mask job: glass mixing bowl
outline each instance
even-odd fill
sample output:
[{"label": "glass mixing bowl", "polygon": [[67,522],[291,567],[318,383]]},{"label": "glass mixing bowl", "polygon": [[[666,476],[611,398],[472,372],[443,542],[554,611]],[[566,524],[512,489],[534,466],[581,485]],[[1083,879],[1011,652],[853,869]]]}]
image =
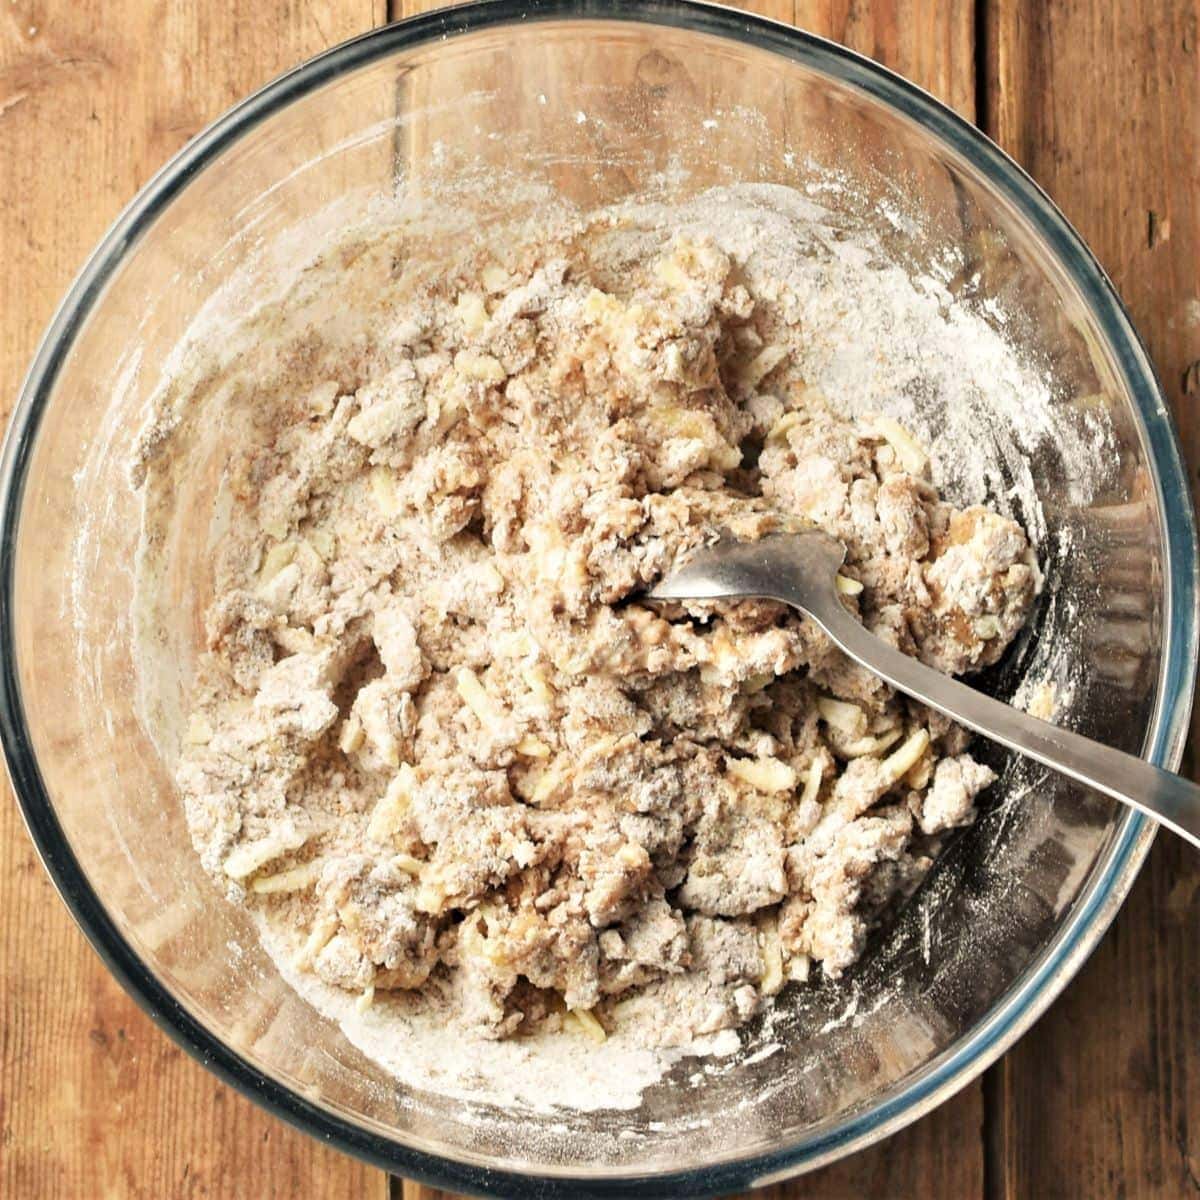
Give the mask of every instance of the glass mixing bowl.
[{"label": "glass mixing bowl", "polygon": [[[444,194],[449,214],[481,224],[529,203],[524,192],[459,187],[496,167],[589,206],[643,192],[675,196],[739,180],[789,184],[814,195],[850,225],[873,230],[887,254],[912,271],[940,273],[949,293],[995,322],[1048,383],[1055,421],[1094,448],[1081,457],[1044,442],[1024,461],[1046,524],[1040,543],[1048,581],[1028,634],[984,684],[1005,697],[1033,679],[1060,682],[1058,721],[1174,768],[1180,758],[1196,667],[1196,542],[1184,470],[1153,369],[1103,272],[1055,207],[1017,167],[965,122],[913,86],[835,45],[742,13],[681,3],[626,3],[613,12],[582,0],[525,6],[504,2],[455,9],[387,28],[334,49],[264,88],[198,137],[145,187],[90,259],[49,329],[21,395],[3,459],[0,720],[12,781],[44,861],[75,916],[116,975],[171,1035],[226,1080],[305,1130],[394,1171],[458,1190],[536,1196],[697,1195],[756,1185],[825,1163],[896,1131],[975,1077],[1042,1012],[1090,952],[1127,892],[1154,832],[1144,818],[1003,757],[993,803],[847,979],[784,993],[776,1054],[762,1057],[764,1032],[751,1028],[743,1051],[701,1078],[688,1063],[646,1093],[640,1110],[531,1116],[402,1088],[284,984],[244,914],[222,901],[193,854],[171,780],[171,764],[136,719],[131,607],[140,508],[126,476],[130,448],[168,355],[200,315],[255,286],[376,205]],[[176,620],[158,631],[185,687],[201,629],[198,543],[180,528],[168,578]],[[212,477],[182,479],[181,507],[201,528],[212,508]],[[1008,433],[985,425],[976,452],[986,456]],[[1012,481],[996,470],[993,499],[1004,504]],[[938,417],[937,396],[924,398],[924,425]]]}]

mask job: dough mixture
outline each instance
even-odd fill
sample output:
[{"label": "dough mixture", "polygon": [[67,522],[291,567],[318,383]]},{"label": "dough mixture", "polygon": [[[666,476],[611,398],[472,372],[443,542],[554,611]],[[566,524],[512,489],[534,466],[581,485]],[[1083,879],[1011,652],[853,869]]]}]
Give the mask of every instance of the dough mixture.
[{"label": "dough mixture", "polygon": [[651,1046],[678,1046],[749,1020],[791,981],[842,974],[858,957],[871,926],[926,873],[949,831],[969,823],[993,772],[970,757],[964,733],[849,662],[809,621],[773,602],[651,607],[639,595],[692,550],[727,530],[744,539],[813,522],[847,544],[843,600],[879,636],[945,672],[964,675],[995,662],[1023,623],[1040,579],[1021,526],[987,507],[952,508],[932,486],[927,451],[895,419],[847,416],[846,397],[822,394],[802,376],[806,326],[778,254],[738,256],[705,208],[644,207],[558,215],[453,250],[407,228],[350,238],[315,261],[288,296],[245,320],[243,350],[168,392],[143,438],[136,478],[146,489],[151,537],[156,501],[170,490],[176,448],[219,391],[237,441],[222,476],[207,641],[177,773],[196,850],[227,893],[288,940],[295,965],[369,1005],[385,992],[415,992],[465,1029],[495,1040],[560,1029],[601,1039],[620,1026]]}]

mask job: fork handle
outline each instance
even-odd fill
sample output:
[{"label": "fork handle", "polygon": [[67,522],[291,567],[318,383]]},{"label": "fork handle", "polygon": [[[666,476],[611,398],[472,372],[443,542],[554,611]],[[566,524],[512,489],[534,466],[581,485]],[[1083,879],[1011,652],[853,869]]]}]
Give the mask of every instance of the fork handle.
[{"label": "fork handle", "polygon": [[808,613],[847,655],[884,679],[894,687],[970,729],[1139,810],[1200,848],[1200,786],[1136,757],[1046,722],[974,689],[902,653],[870,632],[837,600],[818,608],[779,597]]}]

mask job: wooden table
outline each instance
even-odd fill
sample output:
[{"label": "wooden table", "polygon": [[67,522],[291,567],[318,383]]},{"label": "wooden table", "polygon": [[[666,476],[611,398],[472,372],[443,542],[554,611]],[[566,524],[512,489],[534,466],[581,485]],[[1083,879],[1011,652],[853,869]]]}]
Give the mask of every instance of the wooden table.
[{"label": "wooden table", "polygon": [[[763,0],[745,6],[839,40],[907,75],[970,117],[1033,173],[1076,223],[1117,283],[1154,355],[1194,469],[1200,457],[1200,0]],[[944,1107],[883,1145],[757,1198],[948,1197],[954,1200],[1073,1197],[1177,1198],[1200,1193],[1200,858],[1164,836],[1103,946],[1050,1014],[998,1065]],[[9,797],[0,808],[0,1193],[13,1200],[48,1197],[355,1197],[436,1200],[437,1193],[360,1165],[286,1127],[217,1081],[160,1034],[115,984],[73,925],[40,866]],[[10,405],[44,325],[76,269],[119,209],[167,156],[234,101],[281,70],[353,34],[431,6],[415,0],[230,0],[225,4],[154,0],[6,0],[0,9],[0,396]]]}]

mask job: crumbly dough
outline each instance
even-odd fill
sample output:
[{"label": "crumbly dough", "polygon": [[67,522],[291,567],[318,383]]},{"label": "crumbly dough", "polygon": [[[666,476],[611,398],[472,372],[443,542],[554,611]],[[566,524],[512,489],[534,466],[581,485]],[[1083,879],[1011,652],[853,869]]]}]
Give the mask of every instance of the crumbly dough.
[{"label": "crumbly dough", "polygon": [[214,393],[238,413],[239,444],[225,471],[207,645],[177,775],[195,846],[228,895],[292,937],[297,963],[327,983],[371,998],[385,989],[417,989],[468,1029],[495,1039],[563,1025],[599,1038],[618,1024],[637,1029],[648,1045],[679,1045],[744,1022],[815,965],[835,978],[858,958],[871,923],[924,875],[948,830],[969,823],[992,773],[969,756],[965,734],[852,664],[805,618],[770,602],[652,608],[638,596],[676,562],[726,529],[747,540],[799,523],[815,523],[845,541],[844,601],[877,635],[956,675],[995,663],[1024,620],[1039,580],[1020,526],[983,506],[956,510],[937,496],[923,447],[888,417],[852,421],[794,367],[805,332],[783,280],[722,251],[718,231],[675,234],[672,221],[614,209],[585,217],[547,215],[541,228],[481,239],[449,258],[404,229],[346,241],[305,272],[304,295],[327,294],[320,321],[288,318],[298,293],[247,320],[260,345],[170,395],[146,433],[136,476],[152,497],[168,488],[175,449]]}]

